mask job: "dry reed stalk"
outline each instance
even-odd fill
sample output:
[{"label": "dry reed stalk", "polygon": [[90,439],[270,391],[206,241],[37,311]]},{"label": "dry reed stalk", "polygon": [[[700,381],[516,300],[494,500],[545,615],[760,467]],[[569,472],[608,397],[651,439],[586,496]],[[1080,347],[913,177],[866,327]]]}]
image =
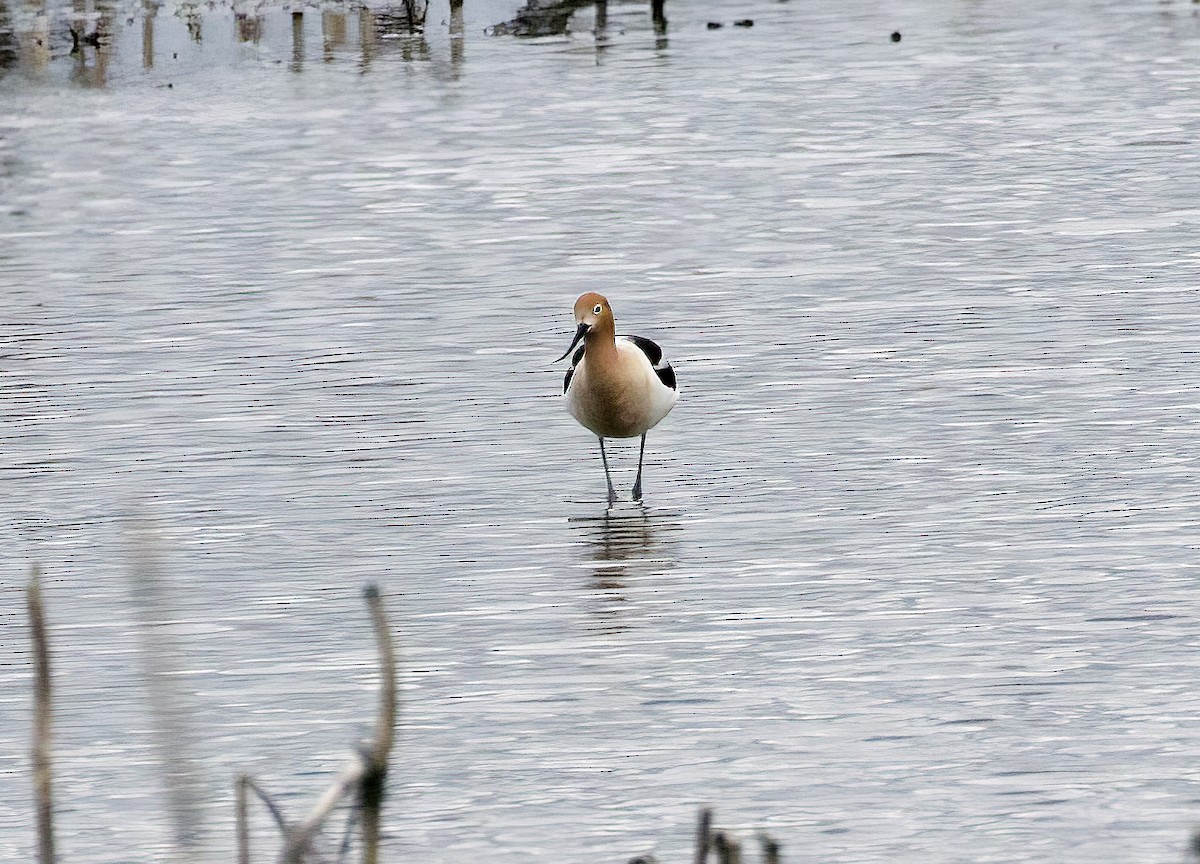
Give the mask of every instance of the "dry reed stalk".
[{"label": "dry reed stalk", "polygon": [[341,799],[352,792],[356,793],[360,812],[364,864],[377,864],[382,802],[390,755],[394,742],[394,729],[396,714],[396,669],[394,645],[380,594],[376,586],[370,584],[363,593],[370,611],[380,663],[381,689],[374,739],[336,778],[307,816],[295,826],[285,831],[286,841],[280,857],[284,864],[301,864],[309,853],[318,830]]},{"label": "dry reed stalk", "polygon": [[170,622],[178,615],[173,608],[172,591],[161,562],[159,533],[152,520],[137,518],[130,521],[130,567],[129,594],[140,643],[140,658],[151,711],[153,741],[165,788],[164,802],[171,823],[176,847],[184,861],[196,861],[201,855],[204,833],[206,791],[200,761],[196,755],[198,736],[195,720],[195,705],[184,685],[184,652]]},{"label": "dry reed stalk", "polygon": [[694,860],[694,864],[705,864],[708,858],[712,840],[712,812],[711,808],[706,807],[701,809],[698,822]]},{"label": "dry reed stalk", "polygon": [[363,864],[377,864],[381,814],[385,783],[390,755],[393,746],[396,710],[395,655],[393,642],[380,595],[376,585],[369,585],[365,591],[365,598],[370,610],[381,667],[381,690],[374,745],[369,756],[368,770],[363,778],[360,789],[360,795],[363,847]]},{"label": "dry reed stalk", "polygon": [[50,659],[41,588],[40,567],[34,565],[27,591],[27,602],[34,656],[34,730],[32,752],[39,860],[43,864],[55,864],[55,853],[53,818],[51,750],[52,736],[52,699]]},{"label": "dry reed stalk", "polygon": [[237,858],[238,864],[250,864],[249,828],[248,819],[248,806],[247,785],[250,778],[245,775],[239,775],[235,782],[235,816],[237,851]]}]

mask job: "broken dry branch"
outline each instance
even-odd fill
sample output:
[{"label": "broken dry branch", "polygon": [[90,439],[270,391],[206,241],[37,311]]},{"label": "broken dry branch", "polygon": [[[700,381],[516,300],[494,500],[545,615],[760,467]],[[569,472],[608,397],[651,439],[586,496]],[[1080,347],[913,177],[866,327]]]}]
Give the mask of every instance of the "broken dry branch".
[{"label": "broken dry branch", "polygon": [[325,820],[344,796],[353,791],[360,785],[366,772],[366,762],[359,758],[341,772],[322,796],[309,814],[291,830],[287,832],[287,840],[280,858],[286,864],[301,864],[310,850],[313,841]]},{"label": "broken dry branch", "polygon": [[288,831],[287,822],[281,810],[271,797],[248,775],[239,775],[235,782],[235,811],[238,859],[238,864],[250,864],[250,842],[248,812],[248,791],[253,791],[267,808],[282,833],[286,836]]},{"label": "broken dry branch", "polygon": [[394,728],[396,713],[396,679],[394,646],[380,594],[375,585],[369,585],[364,592],[370,612],[380,661],[381,691],[374,738],[338,776],[306,817],[293,828],[285,832],[286,841],[280,858],[285,864],[301,864],[310,852],[313,842],[325,820],[341,800],[354,792],[360,812],[364,864],[377,864],[381,810],[389,759],[394,742]]}]

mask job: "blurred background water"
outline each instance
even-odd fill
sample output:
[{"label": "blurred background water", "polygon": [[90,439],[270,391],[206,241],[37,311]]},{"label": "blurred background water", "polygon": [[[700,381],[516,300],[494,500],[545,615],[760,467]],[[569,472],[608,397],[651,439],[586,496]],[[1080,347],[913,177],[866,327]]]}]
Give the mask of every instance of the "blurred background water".
[{"label": "blurred background water", "polygon": [[[72,7],[0,1],[0,859],[27,860],[33,847],[28,758],[30,659],[21,591],[31,562],[42,561],[55,648],[60,843],[66,861],[151,862],[169,846],[130,585],[130,514],[156,525],[181,688],[192,700],[213,860],[230,860],[233,773],[248,770],[298,814],[328,781],[372,717],[376,671],[360,588],[380,582],[403,648],[404,715],[386,824],[389,859],[618,862],[653,847],[663,860],[685,860],[696,804],[713,803],[723,826],[771,831],[792,860],[855,862],[1179,861],[1200,805],[1194,765],[1200,749],[1197,521],[1200,304],[1200,6],[1190,2],[671,2],[658,25],[642,2],[543,10],[468,0],[460,19],[434,0],[419,34],[387,7],[82,2]],[[648,441],[645,510],[626,504],[607,516],[596,444],[558,402],[574,296],[590,289],[610,296],[621,330],[656,338],[676,364],[683,398]],[[635,442],[613,448],[618,487],[627,494],[637,459]]]}]

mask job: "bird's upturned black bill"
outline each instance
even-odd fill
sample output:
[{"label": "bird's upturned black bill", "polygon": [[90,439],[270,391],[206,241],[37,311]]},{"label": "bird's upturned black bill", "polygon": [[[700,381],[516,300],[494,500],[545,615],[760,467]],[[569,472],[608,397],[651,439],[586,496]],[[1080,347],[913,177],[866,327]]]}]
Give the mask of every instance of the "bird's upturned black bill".
[{"label": "bird's upturned black bill", "polygon": [[558,362],[570,355],[573,350],[581,339],[585,337],[589,329],[589,325],[581,322],[578,326],[573,340],[564,354],[554,362]]}]

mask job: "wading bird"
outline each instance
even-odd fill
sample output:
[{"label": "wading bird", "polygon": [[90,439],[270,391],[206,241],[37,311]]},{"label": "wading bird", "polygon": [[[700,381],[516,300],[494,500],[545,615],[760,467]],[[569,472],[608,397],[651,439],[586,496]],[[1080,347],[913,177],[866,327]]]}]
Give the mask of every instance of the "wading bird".
[{"label": "wading bird", "polygon": [[583,426],[598,436],[608,491],[609,506],[617,502],[610,476],[604,445],[604,438],[629,438],[641,436],[637,476],[632,491],[634,501],[642,499],[642,471],[646,434],[670,412],[678,397],[674,371],[658,345],[649,339],[636,336],[616,336],[615,322],[609,301],[600,294],[589,292],[580,296],[573,305],[577,328],[573,341],[559,361],[571,354],[582,339],[583,343],[575,352],[564,379],[564,395],[569,412]]}]

